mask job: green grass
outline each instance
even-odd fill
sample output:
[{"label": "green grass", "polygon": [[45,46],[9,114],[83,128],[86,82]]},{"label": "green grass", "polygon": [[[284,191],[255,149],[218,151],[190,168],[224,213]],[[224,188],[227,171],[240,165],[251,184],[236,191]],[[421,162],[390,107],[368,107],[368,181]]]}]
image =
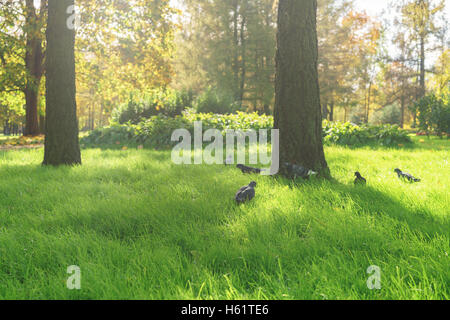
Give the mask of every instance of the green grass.
[{"label": "green grass", "polygon": [[[415,138],[415,147],[406,149],[361,148],[326,147],[326,155],[334,177],[333,181],[310,181],[294,185],[285,180],[259,176],[245,176],[230,166],[176,166],[170,162],[170,151],[83,149],[83,166],[72,168],[47,168],[39,166],[43,156],[43,149],[0,152],[0,299],[450,299],[450,269],[449,170],[449,141],[433,139],[421,143]],[[257,195],[252,203],[237,207],[233,201],[234,192],[253,178],[258,182]],[[71,265],[80,266],[82,275],[82,289],[73,291],[66,289],[67,269]],[[381,268],[381,290],[368,290],[366,269],[373,264]],[[422,183],[412,184],[399,181],[393,171],[397,166],[422,178]],[[368,180],[368,187],[353,187],[353,172],[359,170]]]}]

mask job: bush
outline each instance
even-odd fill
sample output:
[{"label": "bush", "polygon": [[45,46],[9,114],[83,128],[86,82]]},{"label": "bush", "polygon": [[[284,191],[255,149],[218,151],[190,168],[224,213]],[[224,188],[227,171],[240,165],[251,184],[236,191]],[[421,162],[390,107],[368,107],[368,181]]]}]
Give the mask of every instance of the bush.
[{"label": "bush", "polygon": [[141,100],[136,101],[132,94],[130,97],[128,102],[120,106],[113,112],[112,119],[112,124],[124,124],[129,122],[133,124],[136,124],[157,115],[164,115],[170,117],[174,117],[182,114],[182,111],[187,108],[192,107],[193,95],[191,91],[184,90],[182,91],[178,91],[168,89],[164,90],[153,90]]},{"label": "bush", "polygon": [[136,135],[136,131],[134,125],[111,125],[113,126],[103,128],[99,128],[91,131],[89,135],[81,139],[81,144],[96,145],[118,145],[131,142],[135,139]]},{"label": "bush", "polygon": [[396,125],[389,125],[371,126],[367,125],[359,126],[349,123],[344,123],[336,122],[334,123],[324,120],[323,130],[324,142],[329,143],[354,146],[358,145],[377,144],[388,146],[397,145],[399,144],[412,143],[406,131],[402,130]]},{"label": "bush", "polygon": [[204,93],[199,96],[195,102],[194,106],[197,112],[202,113],[228,114],[237,111],[238,107],[233,98],[226,94],[218,92],[218,91],[211,88],[208,88]]},{"label": "bush", "polygon": [[193,136],[194,129],[193,124],[184,118],[179,116],[172,118],[160,115],[147,120],[135,126],[135,137],[134,141],[147,147],[162,148],[176,145],[177,142],[171,142],[172,133],[178,129],[187,129]]},{"label": "bush", "polygon": [[401,125],[401,109],[399,105],[397,104],[393,104],[388,106],[387,106],[380,110],[376,111],[374,115],[371,120],[372,123],[377,125],[382,124]]},{"label": "bush", "polygon": [[[226,130],[241,130],[254,129],[273,129],[273,117],[254,113],[250,114],[241,112],[227,115],[197,113],[189,108],[182,116],[170,117],[162,115],[154,116],[138,124],[116,125],[106,128],[94,130],[90,135],[82,139],[82,143],[98,145],[102,144],[133,143],[155,148],[164,148],[173,146],[177,142],[171,142],[171,137],[174,130],[183,128],[188,130],[193,135],[195,121],[202,121],[203,130],[215,128],[225,134]],[[368,126],[359,126],[349,123],[331,122],[324,120],[323,135],[325,143],[354,146],[372,144],[378,144],[386,146],[394,146],[411,142],[407,132],[394,125]]]},{"label": "bush", "polygon": [[444,96],[446,95],[436,96],[435,94],[431,94],[424,97],[413,106],[413,110],[417,112],[418,128],[426,132],[427,134],[434,133],[441,137],[443,134],[450,135],[450,95]]},{"label": "bush", "polygon": [[191,109],[187,109],[183,117],[190,122],[202,121],[204,130],[205,129],[215,128],[224,132],[227,130],[243,130],[252,129],[256,130],[263,129],[273,129],[273,116],[261,115],[254,113],[246,113],[238,111],[234,114],[230,114],[226,115],[209,113],[197,113]]}]

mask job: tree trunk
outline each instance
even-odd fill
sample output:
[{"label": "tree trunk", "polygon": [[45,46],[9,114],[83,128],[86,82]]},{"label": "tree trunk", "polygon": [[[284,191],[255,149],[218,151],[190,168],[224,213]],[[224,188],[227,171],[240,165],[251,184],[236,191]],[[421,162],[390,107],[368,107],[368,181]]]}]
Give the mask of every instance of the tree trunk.
[{"label": "tree trunk", "polygon": [[424,97],[426,92],[425,81],[425,76],[426,78],[425,71],[425,41],[424,37],[421,37],[420,42],[420,52],[421,50],[420,57],[420,88],[419,99],[423,98]]},{"label": "tree trunk", "polygon": [[45,116],[41,114],[39,116],[39,129],[40,133],[45,134]]},{"label": "tree trunk", "polygon": [[240,110],[242,107],[243,103],[245,86],[246,78],[246,43],[245,34],[246,18],[244,15],[242,18],[240,33],[241,47],[241,75],[239,93],[239,100]]},{"label": "tree trunk", "polygon": [[322,121],[318,75],[318,45],[316,25],[317,0],[279,0],[276,65],[276,91],[275,114],[275,128],[280,130],[280,164],[288,163],[300,165],[306,168],[317,171],[323,176],[329,176],[329,169],[324,154],[322,135]]},{"label": "tree trunk", "polygon": [[78,124],[76,112],[76,100],[74,42],[75,44],[75,31],[68,28],[67,21],[69,15],[67,12],[68,7],[74,5],[74,0],[49,0],[48,9],[47,48],[47,64],[46,68],[47,72],[46,87],[46,131],[44,165],[70,165],[81,164],[81,159],[78,136]]},{"label": "tree trunk", "polygon": [[323,103],[322,112],[322,118],[326,120],[328,119],[328,103],[326,102]]},{"label": "tree trunk", "polygon": [[365,117],[365,123],[368,124],[369,122],[370,105],[371,99],[372,83],[371,81],[369,84],[368,92],[367,105]]},{"label": "tree trunk", "polygon": [[329,121],[334,121],[334,102],[333,100],[330,106],[329,115]]},{"label": "tree trunk", "polygon": [[239,50],[238,19],[239,14],[238,9],[239,11],[238,1],[234,0],[233,11],[234,9],[233,18],[233,27],[234,61],[233,69],[234,77],[234,88],[235,92],[234,93],[234,97],[235,101],[239,101],[239,91],[240,87],[239,76]]},{"label": "tree trunk", "polygon": [[402,89],[401,102],[401,118],[400,126],[403,130],[404,126],[405,109],[405,96],[403,91]]},{"label": "tree trunk", "polygon": [[26,0],[26,29],[26,48],[25,61],[28,74],[26,83],[26,87],[24,91],[26,103],[26,116],[25,135],[35,135],[40,134],[38,118],[39,117],[38,112],[39,90],[43,72],[43,60],[44,60],[40,30],[42,26],[42,20],[44,15],[42,11],[44,7],[44,1],[41,2],[41,8],[38,17],[33,0]]}]

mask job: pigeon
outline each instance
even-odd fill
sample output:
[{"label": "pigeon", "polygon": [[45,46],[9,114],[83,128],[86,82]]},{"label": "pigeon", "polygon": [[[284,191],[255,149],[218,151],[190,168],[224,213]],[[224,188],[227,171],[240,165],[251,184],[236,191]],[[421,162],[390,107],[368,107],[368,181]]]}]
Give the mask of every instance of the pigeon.
[{"label": "pigeon", "polygon": [[236,194],[235,197],[235,201],[238,203],[236,204],[241,204],[247,201],[248,201],[252,200],[255,196],[255,192],[256,182],[252,181],[248,186],[245,186],[240,189]]},{"label": "pigeon", "polygon": [[358,185],[366,185],[366,181],[367,182],[365,178],[361,176],[362,175],[358,172],[355,172],[356,180],[355,178],[354,184],[356,185],[360,184]]},{"label": "pigeon", "polygon": [[236,167],[242,171],[242,173],[247,174],[253,173],[255,174],[259,174],[261,173],[261,169],[249,167],[241,164],[238,164]]},{"label": "pigeon", "polygon": [[410,182],[419,182],[422,180],[417,178],[416,178],[410,174],[403,171],[397,168],[397,169],[394,170],[397,174],[400,179],[406,179]]},{"label": "pigeon", "polygon": [[284,165],[287,172],[293,179],[300,177],[304,179],[308,179],[310,176],[317,175],[318,173],[295,164],[285,163]]}]

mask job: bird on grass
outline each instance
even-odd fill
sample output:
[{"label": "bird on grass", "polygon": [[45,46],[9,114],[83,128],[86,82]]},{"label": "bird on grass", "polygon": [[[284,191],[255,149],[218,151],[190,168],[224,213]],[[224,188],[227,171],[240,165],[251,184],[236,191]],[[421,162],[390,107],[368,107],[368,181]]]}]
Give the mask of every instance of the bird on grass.
[{"label": "bird on grass", "polygon": [[246,203],[244,202],[251,201],[255,196],[255,188],[257,184],[257,183],[253,181],[247,186],[245,186],[240,189],[236,194],[235,197],[235,201],[239,204]]},{"label": "bird on grass", "polygon": [[402,171],[402,170],[398,169],[398,168],[393,171],[397,173],[397,174],[400,179],[405,179],[412,183],[415,182],[419,182],[422,180],[417,178],[416,178],[410,174]]},{"label": "bird on grass", "polygon": [[261,173],[261,169],[249,167],[241,164],[238,164],[236,167],[242,171],[242,173],[247,174],[253,173],[254,174],[259,174]]},{"label": "bird on grass", "polygon": [[318,174],[318,172],[313,171],[309,169],[307,169],[299,165],[288,163],[284,163],[285,170],[286,170],[289,175],[290,176],[294,179],[300,177],[304,179],[308,179],[310,177]]},{"label": "bird on grass", "polygon": [[355,172],[355,178],[356,176],[354,183],[356,185],[366,185],[367,182],[365,178],[363,177],[362,176],[359,172]]}]

